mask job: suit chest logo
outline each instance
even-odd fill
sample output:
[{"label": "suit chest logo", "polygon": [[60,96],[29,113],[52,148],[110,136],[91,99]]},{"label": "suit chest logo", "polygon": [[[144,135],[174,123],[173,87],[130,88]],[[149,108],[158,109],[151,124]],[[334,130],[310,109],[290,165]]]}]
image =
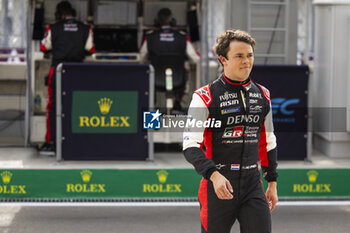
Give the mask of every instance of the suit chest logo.
[{"label": "suit chest logo", "polygon": [[[231,106],[234,105],[238,105],[239,103],[238,98],[238,94],[236,93],[230,93],[226,91],[224,94],[219,96],[220,106],[220,108],[225,107]],[[231,111],[227,111],[229,112],[224,112],[226,113],[231,112]],[[230,109],[232,110],[232,108]]]}]

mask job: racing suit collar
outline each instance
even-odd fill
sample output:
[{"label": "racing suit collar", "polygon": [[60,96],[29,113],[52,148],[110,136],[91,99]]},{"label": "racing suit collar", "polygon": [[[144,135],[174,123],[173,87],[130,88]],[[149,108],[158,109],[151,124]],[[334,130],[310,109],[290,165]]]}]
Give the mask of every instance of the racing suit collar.
[{"label": "racing suit collar", "polygon": [[249,76],[246,80],[242,81],[235,81],[230,79],[226,77],[224,73],[222,75],[222,78],[226,85],[227,84],[229,86],[231,85],[242,86],[244,87],[249,85],[251,82],[251,80]]},{"label": "racing suit collar", "polygon": [[242,81],[236,81],[232,80],[227,77],[226,77],[225,73],[222,73],[223,79],[224,77],[225,82],[229,83],[227,84],[236,85],[245,86],[249,84],[251,80],[250,80],[249,76],[246,80]]}]

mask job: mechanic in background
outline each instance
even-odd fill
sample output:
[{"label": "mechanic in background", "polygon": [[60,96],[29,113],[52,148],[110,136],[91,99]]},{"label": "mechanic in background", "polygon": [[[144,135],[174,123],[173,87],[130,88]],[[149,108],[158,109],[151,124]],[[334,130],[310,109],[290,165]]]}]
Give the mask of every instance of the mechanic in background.
[{"label": "mechanic in background", "polygon": [[46,132],[45,143],[41,149],[40,154],[47,155],[55,155],[56,129],[56,69],[57,65],[63,62],[82,62],[86,56],[94,52],[95,48],[93,41],[93,31],[91,26],[82,23],[74,18],[76,13],[71,4],[67,1],[62,1],[57,4],[55,15],[57,22],[47,27],[45,35],[40,47],[41,51],[46,53],[52,51],[52,63],[48,79],[48,93],[47,116],[47,128]]},{"label": "mechanic in background", "polygon": [[165,76],[165,71],[168,67],[172,69],[173,81],[173,89],[172,94],[174,97],[174,105],[173,109],[181,111],[181,102],[187,79],[187,74],[184,65],[186,59],[189,58],[194,62],[199,62],[199,53],[196,52],[190,41],[189,37],[185,32],[176,30],[172,28],[176,25],[176,21],[172,16],[172,11],[168,8],[162,8],[158,13],[157,18],[155,21],[156,26],[161,28],[147,32],[146,36],[140,50],[141,60],[145,60],[149,59],[155,70],[155,85],[157,91],[166,91]]}]

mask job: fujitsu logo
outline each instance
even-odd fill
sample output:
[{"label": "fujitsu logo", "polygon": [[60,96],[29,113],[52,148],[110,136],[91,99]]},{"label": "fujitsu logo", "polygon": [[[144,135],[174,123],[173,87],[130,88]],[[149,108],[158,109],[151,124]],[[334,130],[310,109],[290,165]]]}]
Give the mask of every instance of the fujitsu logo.
[{"label": "fujitsu logo", "polygon": [[220,101],[226,101],[232,99],[237,98],[237,93],[231,93],[225,92],[224,95],[219,96]]}]

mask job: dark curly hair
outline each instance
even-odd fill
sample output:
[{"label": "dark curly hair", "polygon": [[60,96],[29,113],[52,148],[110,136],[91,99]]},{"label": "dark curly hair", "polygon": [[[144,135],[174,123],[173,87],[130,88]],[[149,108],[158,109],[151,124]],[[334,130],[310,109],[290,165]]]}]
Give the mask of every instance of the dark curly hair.
[{"label": "dark curly hair", "polygon": [[247,43],[251,45],[253,49],[253,51],[256,44],[256,43],[255,39],[248,33],[244,31],[237,29],[230,29],[226,31],[226,32],[219,35],[218,36],[216,40],[216,44],[213,48],[217,56],[222,56],[226,58],[227,60],[227,55],[231,41],[239,41]]},{"label": "dark curly hair", "polygon": [[159,24],[162,25],[169,24],[170,22],[172,17],[172,13],[170,9],[168,8],[163,8],[161,9],[160,9],[157,15]]},{"label": "dark curly hair", "polygon": [[73,11],[75,11],[72,7],[71,3],[67,1],[63,1],[59,2],[56,6],[56,13],[60,15],[60,16],[65,15],[71,15],[73,16],[75,12]]}]

